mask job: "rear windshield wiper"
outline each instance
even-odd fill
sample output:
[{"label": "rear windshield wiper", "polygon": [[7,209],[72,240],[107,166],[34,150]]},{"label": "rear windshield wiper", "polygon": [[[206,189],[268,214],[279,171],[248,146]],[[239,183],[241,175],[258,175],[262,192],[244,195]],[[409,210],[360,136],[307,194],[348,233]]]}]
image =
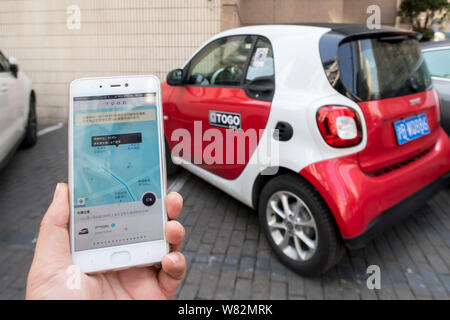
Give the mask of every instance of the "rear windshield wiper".
[{"label": "rear windshield wiper", "polygon": [[394,96],[395,96],[400,92],[406,88],[403,85],[407,82],[409,82],[410,86],[413,90],[417,92],[419,89],[419,87],[413,76],[414,73],[417,72],[424,62],[423,56],[420,56],[419,60],[416,63],[408,74],[405,79],[402,83],[402,86],[400,87],[394,92]]}]

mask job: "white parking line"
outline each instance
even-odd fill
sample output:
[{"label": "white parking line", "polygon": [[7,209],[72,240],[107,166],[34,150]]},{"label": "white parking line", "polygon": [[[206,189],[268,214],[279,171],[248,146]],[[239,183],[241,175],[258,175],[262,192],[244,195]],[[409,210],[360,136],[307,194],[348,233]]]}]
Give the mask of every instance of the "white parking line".
[{"label": "white parking line", "polygon": [[50,126],[40,130],[37,132],[37,136],[41,136],[51,132],[59,129],[63,127],[63,123],[59,123],[56,125]]},{"label": "white parking line", "polygon": [[177,177],[171,184],[168,188],[168,193],[173,192],[180,192],[186,182],[189,175],[189,174],[187,171],[183,170],[183,172],[179,175]]}]

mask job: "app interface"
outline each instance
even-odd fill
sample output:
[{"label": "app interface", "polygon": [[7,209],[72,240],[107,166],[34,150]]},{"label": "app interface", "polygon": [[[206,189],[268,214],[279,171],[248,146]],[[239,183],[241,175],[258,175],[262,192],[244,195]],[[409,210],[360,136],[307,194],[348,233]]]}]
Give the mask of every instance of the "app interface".
[{"label": "app interface", "polygon": [[76,251],[116,246],[163,239],[162,180],[161,174],[157,116],[154,92],[153,93],[115,95],[86,97],[75,97],[73,103],[74,114],[73,121],[73,181],[74,245]]}]

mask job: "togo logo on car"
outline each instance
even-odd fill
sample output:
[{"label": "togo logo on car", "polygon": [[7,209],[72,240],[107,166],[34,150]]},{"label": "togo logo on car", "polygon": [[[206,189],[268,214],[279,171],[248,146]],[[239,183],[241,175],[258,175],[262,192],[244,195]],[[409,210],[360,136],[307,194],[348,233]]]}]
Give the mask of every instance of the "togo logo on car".
[{"label": "togo logo on car", "polygon": [[236,113],[222,112],[211,110],[209,112],[209,122],[211,126],[215,126],[220,127],[232,129],[240,129],[241,127],[241,115]]}]

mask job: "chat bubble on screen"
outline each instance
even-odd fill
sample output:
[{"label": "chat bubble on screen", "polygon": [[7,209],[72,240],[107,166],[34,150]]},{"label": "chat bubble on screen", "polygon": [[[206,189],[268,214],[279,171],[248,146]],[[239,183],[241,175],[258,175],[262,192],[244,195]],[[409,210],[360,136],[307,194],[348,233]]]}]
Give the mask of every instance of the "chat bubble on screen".
[{"label": "chat bubble on screen", "polygon": [[142,137],[141,133],[131,133],[129,134],[119,134],[99,136],[95,136],[91,137],[91,143],[92,147],[106,146],[113,145],[117,146],[121,144],[131,144],[142,143]]},{"label": "chat bubble on screen", "polygon": [[83,125],[96,125],[116,123],[133,122],[150,121],[155,120],[155,109],[150,109],[148,110],[137,110],[115,111],[108,112],[86,113],[77,114],[75,120],[76,125],[82,126]]}]

